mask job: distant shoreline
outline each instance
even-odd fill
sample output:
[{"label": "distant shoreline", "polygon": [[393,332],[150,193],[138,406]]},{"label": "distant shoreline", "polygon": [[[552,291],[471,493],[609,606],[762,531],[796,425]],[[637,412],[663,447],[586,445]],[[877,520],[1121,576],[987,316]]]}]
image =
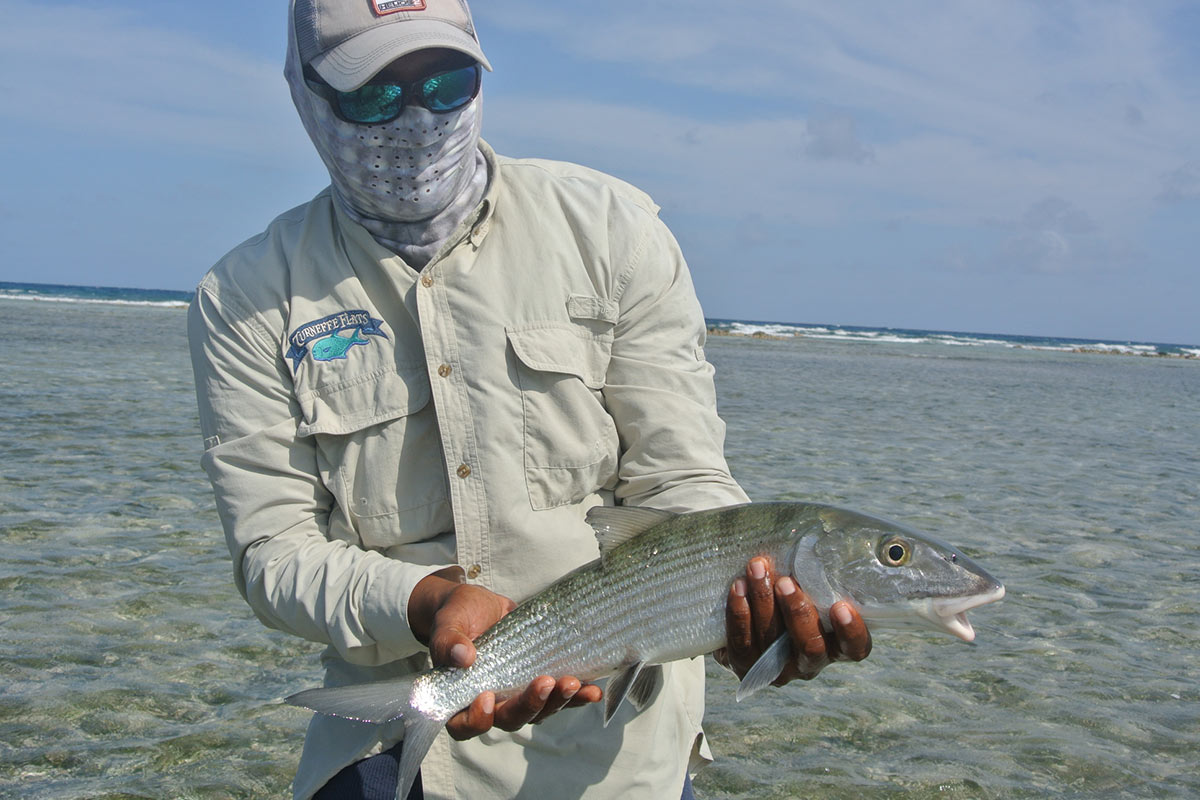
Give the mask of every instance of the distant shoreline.
[{"label": "distant shoreline", "polygon": [[[956,347],[985,347],[1112,355],[1135,355],[1200,360],[1200,344],[1189,344],[1112,339],[1100,340],[1083,337],[1064,337],[955,331],[912,329],[850,325],[742,320],[708,317],[705,322],[710,335],[781,341],[798,338],[847,343],[868,343],[895,346],[934,344]],[[51,304],[186,309],[192,297],[191,292],[169,290],[0,282],[0,301],[21,300]]]},{"label": "distant shoreline", "polygon": [[[1200,351],[1189,351],[1169,352],[1161,350],[1144,350],[1122,349],[1107,347],[1090,347],[1086,345],[1066,346],[1043,346],[1015,343],[1010,343],[1006,346],[1012,349],[1086,354],[1128,356],[1155,358],[1169,358],[1187,360],[1200,360]],[[710,336],[716,336],[777,341],[786,341],[798,339],[815,338],[799,330],[785,335],[761,330],[739,331],[708,324],[707,331]],[[820,337],[826,339],[830,337]]]},{"label": "distant shoreline", "polygon": [[[1133,352],[1082,347],[1076,347],[1068,350],[1060,351],[1081,354],[1128,356],[1155,358],[1171,358],[1189,360],[1200,360],[1200,355],[1188,352],[1173,353],[1160,351],[1152,352]],[[1020,345],[1013,345],[1013,349],[1045,350],[1051,348],[1039,348]]]}]

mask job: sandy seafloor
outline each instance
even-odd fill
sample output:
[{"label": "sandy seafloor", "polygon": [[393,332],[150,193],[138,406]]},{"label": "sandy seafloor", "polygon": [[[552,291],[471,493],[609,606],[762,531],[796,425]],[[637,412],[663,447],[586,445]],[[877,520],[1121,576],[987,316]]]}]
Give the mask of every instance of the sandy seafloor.
[{"label": "sandy seafloor", "polygon": [[[868,662],[834,665],[818,678],[734,704],[731,678],[713,666],[706,726],[719,761],[696,778],[700,798],[1067,797],[1200,797],[1200,558],[1200,362],[926,343],[711,338],[709,344],[734,472],[755,500],[807,499],[848,505],[917,525],[960,546],[1008,584],[1006,600],[972,613],[979,637],[975,646],[933,634],[880,634]],[[283,694],[318,683],[317,647],[262,628],[238,596],[206,482],[198,467],[200,449],[181,310],[153,307],[9,301],[0,302],[0,770],[0,798],[272,798],[286,796],[307,715],[278,703]]]}]

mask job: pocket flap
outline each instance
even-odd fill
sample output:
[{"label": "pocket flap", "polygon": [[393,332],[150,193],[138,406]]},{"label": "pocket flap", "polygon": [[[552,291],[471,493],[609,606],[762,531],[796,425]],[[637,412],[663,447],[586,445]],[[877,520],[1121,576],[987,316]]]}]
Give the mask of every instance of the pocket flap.
[{"label": "pocket flap", "polygon": [[535,371],[561,373],[576,376],[592,389],[601,389],[604,385],[611,344],[611,335],[599,335],[569,324],[548,322],[532,326],[506,328],[507,336],[517,356],[524,365]]},{"label": "pocket flap", "polygon": [[324,387],[299,394],[298,399],[303,419],[297,430],[299,436],[318,434],[346,434],[389,420],[415,413],[429,402],[431,394],[429,379],[424,372],[415,370],[402,373],[391,369],[352,378],[333,386]]}]

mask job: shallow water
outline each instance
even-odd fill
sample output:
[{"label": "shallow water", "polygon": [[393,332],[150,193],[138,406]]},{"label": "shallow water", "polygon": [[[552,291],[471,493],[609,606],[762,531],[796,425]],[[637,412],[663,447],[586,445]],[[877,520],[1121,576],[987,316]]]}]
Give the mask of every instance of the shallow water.
[{"label": "shallow water", "polygon": [[[955,796],[968,797],[1191,797],[1200,794],[1193,758],[1199,750],[1200,572],[1193,552],[1200,519],[1200,362],[964,347],[714,337],[710,342],[733,470],[755,499],[809,499],[850,505],[922,527],[960,546],[1008,584],[1006,600],[974,612],[977,645],[928,634],[881,634],[866,663],[834,665],[817,679],[735,705],[730,677],[713,667],[707,728],[719,760],[695,781],[702,798]],[[280,696],[318,681],[317,647],[262,628],[238,596],[203,474],[181,310],[154,308],[3,301],[0,309],[0,624],[0,796],[30,798],[262,798],[286,796],[307,715],[278,703]]]},{"label": "shallow water", "polygon": [[830,667],[818,680],[782,689],[790,704],[744,709],[729,702],[728,678],[716,673],[709,694],[709,729],[722,761],[700,776],[696,786],[711,797],[860,797],[956,795],[974,797],[1192,797],[1200,793],[1194,755],[1200,750],[1200,699],[1195,678],[1200,645],[1200,571],[1193,553],[1200,516],[1200,364],[1138,358],[975,348],[856,346],[721,339],[708,348],[718,368],[732,467],[755,499],[810,498],[862,508],[915,524],[963,547],[1008,585],[1006,600],[972,613],[979,637],[972,646],[934,635],[881,635],[868,662]]}]

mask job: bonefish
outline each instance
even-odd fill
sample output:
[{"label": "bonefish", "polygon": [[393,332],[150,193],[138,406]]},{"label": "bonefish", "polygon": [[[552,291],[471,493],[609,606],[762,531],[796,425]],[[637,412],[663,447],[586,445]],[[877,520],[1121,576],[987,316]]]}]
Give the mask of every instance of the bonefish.
[{"label": "bonefish", "polygon": [[[926,627],[972,641],[975,633],[965,615],[968,610],[1004,597],[1004,586],[956,549],[918,531],[890,521],[831,506],[795,503],[753,503],[682,514],[628,507],[596,507],[587,514],[600,546],[601,556],[528,599],[478,638],[476,660],[470,668],[439,667],[416,675],[370,684],[309,690],[287,698],[288,702],[322,713],[370,723],[384,723],[403,717],[405,732],[397,797],[406,797],[424,757],[445,722],[484,691],[514,695],[540,675],[572,675],[587,681],[612,676],[605,690],[605,725],[627,697],[640,709],[661,682],[661,664],[708,653],[725,645],[725,606],[728,588],[754,556],[770,557],[781,575],[785,569],[811,598],[827,626],[830,606],[844,599],[856,607],[872,631],[894,627]],[[742,680],[736,697],[740,700],[774,681],[790,658],[790,641],[786,633],[770,646]]]}]

